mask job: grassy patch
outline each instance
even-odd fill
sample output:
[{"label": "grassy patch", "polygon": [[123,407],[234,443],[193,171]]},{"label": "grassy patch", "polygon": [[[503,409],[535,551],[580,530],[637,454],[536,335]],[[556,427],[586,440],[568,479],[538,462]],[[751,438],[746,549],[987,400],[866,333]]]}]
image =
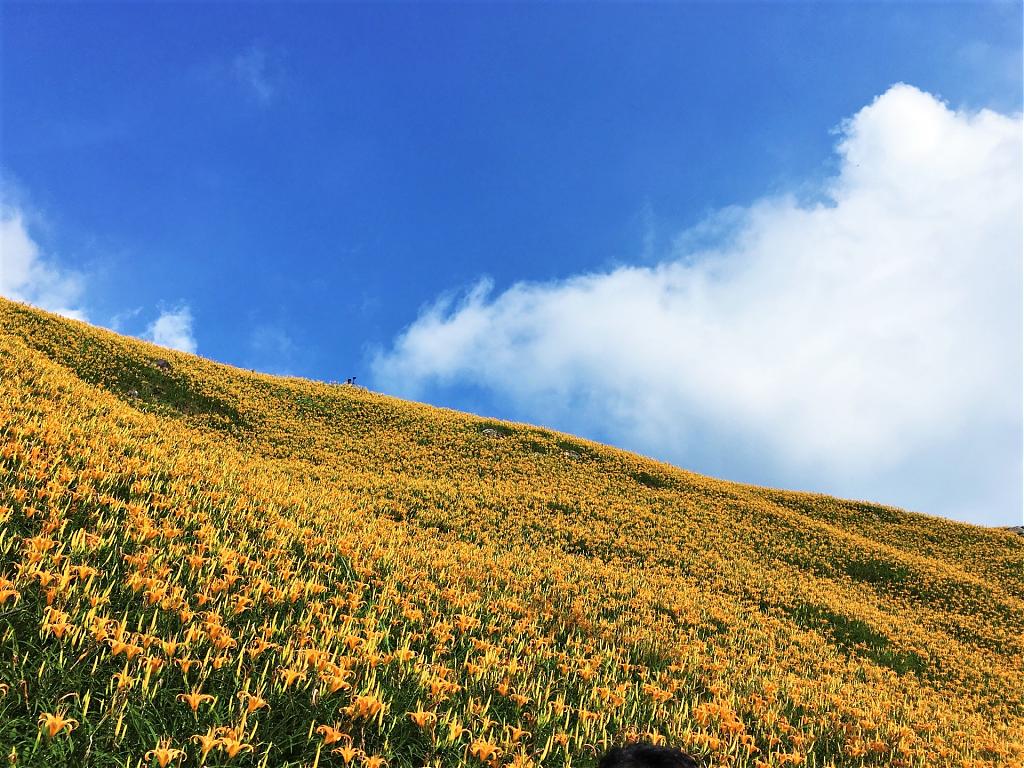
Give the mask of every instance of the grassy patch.
[{"label": "grassy patch", "polygon": [[898,510],[891,509],[878,505],[861,502],[846,502],[845,507],[854,513],[871,518],[879,522],[889,524],[898,524],[906,521],[906,513],[902,513]]},{"label": "grassy patch", "polygon": [[631,473],[631,477],[637,482],[649,488],[658,490],[671,487],[672,483],[669,479],[662,476],[652,474],[645,471],[640,471]]},{"label": "grassy patch", "polygon": [[574,441],[564,439],[560,439],[555,442],[556,447],[563,452],[581,458],[596,460],[599,456],[593,450],[581,444]]},{"label": "grassy patch", "polygon": [[878,559],[864,558],[866,559],[848,560],[843,563],[842,570],[851,578],[857,581],[890,588],[897,587],[907,584],[912,574],[910,569],[900,565]]},{"label": "grassy patch", "polygon": [[242,426],[243,420],[238,411],[223,399],[216,398],[199,391],[191,380],[173,370],[165,371],[148,362],[130,358],[119,361],[120,365],[106,375],[89,376],[89,371],[85,372],[80,376],[91,383],[103,385],[115,392],[118,396],[142,407],[175,412],[185,415],[203,415],[220,417],[233,426]]},{"label": "grassy patch", "polygon": [[580,516],[580,510],[575,506],[561,502],[555,501],[548,501],[547,506],[554,511],[574,518]]},{"label": "grassy patch", "polygon": [[[29,328],[18,327],[19,334],[25,343],[74,373],[84,382],[107,389],[139,409],[167,414],[206,417],[210,426],[234,428],[245,426],[237,408],[226,399],[203,391],[200,384],[178,370],[172,361],[167,368],[158,367],[159,352],[150,358],[119,346],[94,330],[65,325],[47,316],[31,313],[15,305],[8,305],[8,312],[30,315]],[[69,327],[76,332],[68,335]]]},{"label": "grassy patch", "polygon": [[791,616],[799,626],[818,631],[830,637],[836,645],[846,652],[869,659],[879,665],[891,669],[899,674],[911,673],[920,676],[927,670],[928,662],[916,653],[903,651],[893,647],[889,638],[877,631],[864,621],[837,613],[824,606],[807,604],[798,607]]},{"label": "grassy patch", "polygon": [[500,437],[507,437],[513,435],[516,431],[511,427],[500,422],[486,421],[475,424],[475,430],[483,434],[488,434],[495,433]]}]

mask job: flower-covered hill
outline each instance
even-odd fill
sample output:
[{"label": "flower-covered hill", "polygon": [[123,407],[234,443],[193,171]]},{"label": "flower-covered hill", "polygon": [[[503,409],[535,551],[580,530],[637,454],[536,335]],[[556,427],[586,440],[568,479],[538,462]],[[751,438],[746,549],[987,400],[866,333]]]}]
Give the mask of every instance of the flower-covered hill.
[{"label": "flower-covered hill", "polygon": [[0,757],[17,766],[499,766],[589,766],[606,747],[639,738],[676,743],[715,766],[1013,766],[1024,758],[1024,537],[870,504],[723,482],[545,429],[484,419],[374,394],[360,388],[273,377],[224,366],[0,300]]}]

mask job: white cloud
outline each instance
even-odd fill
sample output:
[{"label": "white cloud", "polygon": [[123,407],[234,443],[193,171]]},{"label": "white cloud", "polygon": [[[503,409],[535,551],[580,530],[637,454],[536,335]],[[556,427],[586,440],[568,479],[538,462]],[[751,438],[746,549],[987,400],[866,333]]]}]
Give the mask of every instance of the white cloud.
[{"label": "white cloud", "polygon": [[173,310],[163,311],[156,320],[149,325],[144,337],[156,344],[192,354],[196,353],[197,347],[193,332],[193,318],[189,307],[183,305]]},{"label": "white cloud", "polygon": [[234,77],[246,87],[251,95],[260,105],[265,106],[270,104],[276,93],[276,88],[268,71],[268,64],[266,51],[261,47],[254,45],[244,52],[236,56],[232,62],[232,70]]},{"label": "white cloud", "polygon": [[[950,58],[948,65],[951,72],[955,72],[963,82],[968,83],[974,99],[990,105],[1005,106],[1007,111],[1020,108],[1024,74],[1021,67],[1021,48],[1019,44],[1003,45],[987,40],[975,39],[964,43]],[[1003,10],[1007,12],[1005,21],[1008,26],[1018,23],[1020,11],[1011,3],[1007,3]]]},{"label": "white cloud", "polygon": [[838,135],[839,173],[822,188],[822,203],[802,204],[792,197],[771,197],[746,208],[732,208],[679,238],[672,257],[656,266],[627,267],[546,284],[518,284],[496,295],[484,281],[459,301],[443,299],[425,311],[373,364],[381,386],[408,397],[451,386],[484,388],[520,418],[558,425],[728,478],[867,498],[981,523],[1020,524],[1022,464],[1022,125],[1020,116],[953,111],[932,95],[898,84],[842,124]]},{"label": "white cloud", "polygon": [[[0,295],[69,317],[89,322],[90,318],[85,306],[85,288],[87,280],[83,273],[59,267],[52,259],[46,257],[28,230],[25,211],[21,208],[7,204],[0,206]],[[162,312],[146,329],[143,337],[160,345],[191,353],[196,351],[191,309],[183,305],[176,309]],[[123,332],[125,323],[140,314],[143,308],[137,307],[114,315],[105,325],[116,331]]]},{"label": "white cloud", "polygon": [[296,354],[299,350],[294,340],[284,329],[272,324],[263,324],[255,326],[251,331],[249,338],[249,356],[248,365],[259,370],[281,376],[294,376],[293,368]]},{"label": "white cloud", "polygon": [[251,349],[256,352],[282,358],[288,357],[295,349],[295,343],[285,330],[274,325],[262,324],[253,328],[250,334],[249,343]]},{"label": "white cloud", "polygon": [[79,273],[63,269],[43,256],[38,245],[28,231],[23,211],[15,207],[3,206],[0,210],[0,295],[70,317],[82,320],[87,320],[84,310],[80,306],[84,283]]},{"label": "white cloud", "polygon": [[126,328],[130,322],[142,313],[144,308],[141,305],[115,313],[107,323],[110,330],[120,333],[126,333]]}]

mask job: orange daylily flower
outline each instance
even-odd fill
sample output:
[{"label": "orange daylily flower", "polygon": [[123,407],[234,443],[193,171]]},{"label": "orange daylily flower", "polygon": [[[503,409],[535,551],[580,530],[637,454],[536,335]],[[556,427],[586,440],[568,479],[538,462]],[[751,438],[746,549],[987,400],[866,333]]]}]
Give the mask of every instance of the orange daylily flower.
[{"label": "orange daylily flower", "polygon": [[220,736],[218,744],[227,755],[229,759],[234,757],[243,752],[250,752],[254,751],[253,745],[242,742],[238,734],[236,734],[235,729],[223,729],[224,733]]},{"label": "orange daylily flower", "polygon": [[39,716],[39,724],[45,729],[47,737],[52,738],[65,729],[70,733],[75,728],[79,725],[78,721],[70,718],[66,718],[66,709],[61,708],[55,713],[44,713]]},{"label": "orange daylily flower", "polygon": [[486,762],[501,754],[501,750],[494,744],[482,739],[478,739],[471,742],[469,749],[469,753],[481,760]]},{"label": "orange daylily flower", "polygon": [[158,741],[157,747],[147,752],[143,758],[148,762],[156,758],[159,768],[166,768],[173,761],[185,755],[185,750],[170,747],[171,742],[169,738],[165,738]]},{"label": "orange daylily flower", "polygon": [[470,733],[470,730],[462,725],[458,720],[452,720],[449,724],[449,730],[448,735],[449,741],[456,741],[464,735]]},{"label": "orange daylily flower", "polygon": [[353,717],[368,719],[372,718],[382,711],[384,704],[380,699],[373,695],[357,695],[348,709]]},{"label": "orange daylily flower", "polygon": [[277,671],[285,689],[287,689],[292,686],[295,682],[306,680],[306,672],[302,670],[296,670],[287,668],[283,668]]},{"label": "orange daylily flower", "polygon": [[347,738],[351,744],[351,736],[335,726],[331,726],[322,724],[316,728],[316,733],[321,734],[325,745],[329,745]]},{"label": "orange daylily flower", "polygon": [[115,639],[110,639],[109,643],[114,657],[123,654],[130,660],[142,653],[144,649],[140,646],[130,643]]},{"label": "orange daylily flower", "polygon": [[270,708],[267,700],[257,695],[242,691],[238,694],[238,698],[244,704],[246,716],[262,708]]},{"label": "orange daylily flower", "polygon": [[363,754],[362,750],[352,747],[351,744],[345,746],[336,748],[331,751],[332,754],[336,754],[342,757],[343,761],[347,765],[357,756]]},{"label": "orange daylily flower", "polygon": [[516,726],[514,726],[509,729],[510,734],[510,738],[513,743],[518,742],[520,739],[531,736],[530,732]]},{"label": "orange daylily flower", "polygon": [[211,703],[216,699],[213,695],[202,693],[196,688],[190,693],[184,693],[177,696],[177,700],[187,703],[193,712],[196,713],[200,705],[206,703]]},{"label": "orange daylily flower", "polygon": [[430,726],[438,719],[435,713],[430,711],[419,710],[414,712],[407,712],[410,718],[418,727],[423,728]]},{"label": "orange daylily flower", "polygon": [[518,752],[513,757],[510,763],[508,763],[509,768],[533,768],[537,764],[528,755],[522,752]]},{"label": "orange daylily flower", "polygon": [[132,688],[137,680],[137,678],[132,677],[125,672],[114,673],[111,678],[116,684],[117,690],[128,690]]},{"label": "orange daylily flower", "polygon": [[208,754],[213,748],[219,744],[219,738],[214,729],[210,728],[205,734],[197,734],[191,737],[191,741],[200,745],[201,751],[201,760],[204,762]]}]

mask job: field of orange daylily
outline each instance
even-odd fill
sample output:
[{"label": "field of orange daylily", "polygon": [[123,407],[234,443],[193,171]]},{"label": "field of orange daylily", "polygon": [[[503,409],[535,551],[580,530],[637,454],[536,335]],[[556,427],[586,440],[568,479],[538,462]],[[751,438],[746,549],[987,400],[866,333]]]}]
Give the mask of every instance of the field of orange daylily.
[{"label": "field of orange daylily", "polygon": [[0,299],[0,757],[12,766],[352,766],[360,768],[591,766],[608,746],[639,739],[681,746],[710,766],[1020,766],[1024,753],[1024,537],[863,503],[728,483],[541,428],[493,421],[389,398],[360,388],[264,375],[215,364]]}]

